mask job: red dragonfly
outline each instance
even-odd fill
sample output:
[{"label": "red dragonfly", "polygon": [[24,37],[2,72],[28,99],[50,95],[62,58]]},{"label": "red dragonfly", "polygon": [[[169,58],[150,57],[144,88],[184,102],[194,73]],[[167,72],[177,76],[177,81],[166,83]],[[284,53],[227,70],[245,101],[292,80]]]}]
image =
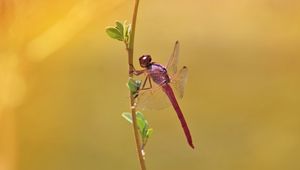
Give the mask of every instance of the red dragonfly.
[{"label": "red dragonfly", "polygon": [[[179,99],[183,97],[184,88],[187,78],[188,69],[184,66],[177,73],[177,67],[179,52],[179,43],[177,40],[172,54],[170,57],[166,67],[160,64],[153,62],[150,55],[144,55],[139,58],[139,62],[141,67],[145,69],[141,70],[134,70],[132,74],[137,75],[145,74],[146,77],[141,88],[138,93],[137,100],[137,108],[142,109],[161,109],[167,107],[171,103],[173,107],[176,112],[179,119],[189,145],[194,148],[190,131],[187,124],[176,98],[175,93]],[[147,82],[149,82],[149,87],[145,87]],[[153,80],[154,84],[151,84]],[[164,93],[159,92],[163,91]],[[167,99],[163,99],[167,97]]]}]

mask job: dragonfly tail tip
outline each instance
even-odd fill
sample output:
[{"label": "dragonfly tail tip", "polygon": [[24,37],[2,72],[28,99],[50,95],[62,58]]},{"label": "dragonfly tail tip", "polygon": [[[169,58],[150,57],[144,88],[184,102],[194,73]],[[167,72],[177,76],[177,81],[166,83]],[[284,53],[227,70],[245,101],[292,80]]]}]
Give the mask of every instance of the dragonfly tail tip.
[{"label": "dragonfly tail tip", "polygon": [[192,149],[196,149],[195,148],[193,144],[194,143],[189,143],[189,144]]}]

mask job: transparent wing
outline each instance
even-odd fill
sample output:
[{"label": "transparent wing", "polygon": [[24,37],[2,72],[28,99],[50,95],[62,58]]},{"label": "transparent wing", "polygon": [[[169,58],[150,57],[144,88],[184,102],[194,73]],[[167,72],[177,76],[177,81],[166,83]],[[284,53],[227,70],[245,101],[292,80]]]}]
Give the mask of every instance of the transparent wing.
[{"label": "transparent wing", "polygon": [[169,73],[170,75],[171,73],[171,75],[176,73],[177,71],[177,67],[179,55],[179,50],[180,46],[179,41],[176,41],[175,44],[174,49],[169,59],[166,67]]},{"label": "transparent wing", "polygon": [[176,74],[175,75],[174,77],[171,77],[171,86],[174,91],[177,98],[181,99],[183,98],[185,86],[187,82],[188,74],[188,69],[185,65],[184,67],[182,67],[180,71]]},{"label": "transparent wing", "polygon": [[[167,95],[165,94],[160,86],[152,82],[153,86],[151,89],[143,90],[140,91],[137,100],[137,109],[142,110],[160,110],[168,107],[172,105],[171,104]],[[178,73],[174,75],[171,79],[170,85],[173,90],[175,94],[177,99],[182,99],[184,94],[184,88],[187,81],[188,73],[188,69],[187,67],[183,67]]]},{"label": "transparent wing", "polygon": [[145,90],[141,90],[138,95],[137,102],[137,109],[140,110],[160,110],[169,107],[171,103],[170,102],[167,96],[163,91],[161,87],[157,85],[154,85],[151,89]]}]

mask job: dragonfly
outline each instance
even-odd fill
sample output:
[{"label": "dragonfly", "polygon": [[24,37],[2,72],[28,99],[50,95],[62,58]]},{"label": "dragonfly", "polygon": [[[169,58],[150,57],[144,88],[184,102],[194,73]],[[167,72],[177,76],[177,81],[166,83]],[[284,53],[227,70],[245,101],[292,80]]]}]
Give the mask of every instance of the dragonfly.
[{"label": "dragonfly", "polygon": [[[139,64],[144,69],[140,70],[136,70],[133,66],[133,74],[137,76],[143,74],[146,76],[136,98],[137,98],[136,107],[140,109],[161,109],[172,105],[179,119],[185,135],[187,141],[190,147],[194,148],[191,134],[188,126],[182,111],[177,101],[177,98],[183,98],[184,87],[186,83],[187,79],[188,68],[184,65],[178,72],[177,69],[178,60],[179,52],[179,47],[180,45],[178,41],[176,41],[173,52],[170,57],[166,66],[152,61],[152,57],[149,55],[142,55],[139,59]],[[148,82],[148,88],[146,86]]]}]

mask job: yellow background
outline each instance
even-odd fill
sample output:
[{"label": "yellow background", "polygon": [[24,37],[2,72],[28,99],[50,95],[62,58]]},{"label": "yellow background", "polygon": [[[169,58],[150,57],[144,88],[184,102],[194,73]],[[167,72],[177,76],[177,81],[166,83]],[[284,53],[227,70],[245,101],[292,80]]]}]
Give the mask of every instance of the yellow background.
[{"label": "yellow background", "polygon": [[[172,50],[175,40],[181,41],[180,64],[189,67],[189,77],[184,99],[179,102],[189,124],[194,140],[195,150],[189,149],[173,108],[159,111],[144,112],[155,131],[146,148],[147,166],[149,170],[267,170],[300,169],[300,135],[300,109],[299,105],[300,97],[300,2],[289,0],[261,0],[221,1],[187,0],[183,1],[165,0],[141,0],[137,24],[135,60],[142,54],[151,54],[156,62],[165,63]],[[113,25],[115,20],[131,20],[133,0],[63,0],[0,0],[0,170],[102,170],[117,169],[128,170],[139,169],[131,126],[119,114],[129,110],[128,91],[125,85],[127,78],[127,57],[123,43],[110,39],[104,31],[106,26]]]}]

